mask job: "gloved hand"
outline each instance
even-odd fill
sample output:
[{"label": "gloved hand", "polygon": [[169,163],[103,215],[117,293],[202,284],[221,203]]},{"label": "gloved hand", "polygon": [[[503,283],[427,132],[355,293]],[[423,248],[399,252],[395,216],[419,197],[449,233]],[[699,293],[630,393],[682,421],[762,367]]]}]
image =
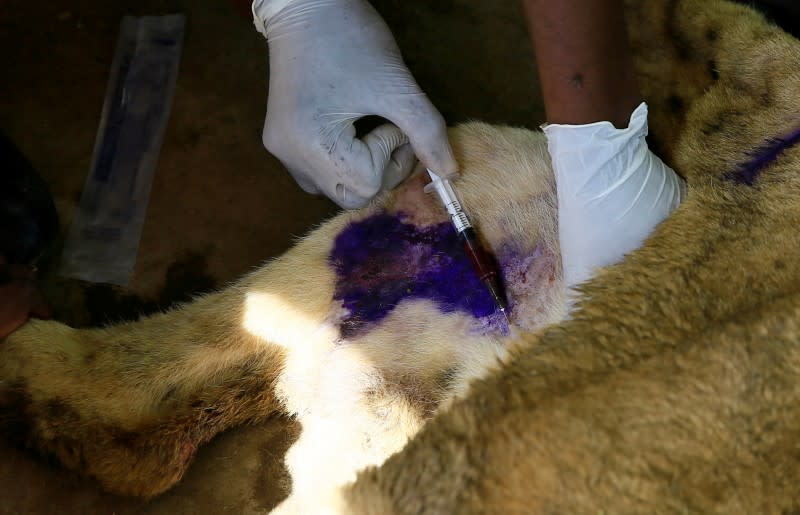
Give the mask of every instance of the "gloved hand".
[{"label": "gloved hand", "polygon": [[659,223],[678,207],[685,195],[685,185],[682,179],[650,151],[645,140],[647,133],[647,106],[643,103],[633,112],[627,129],[618,129],[606,121],[582,125],[551,124],[543,127],[547,139],[557,185],[559,222],[559,234],[564,280],[569,288],[590,278],[598,268],[618,262],[627,253],[639,247]]},{"label": "gloved hand", "polygon": [[[302,188],[309,193],[323,193],[344,208],[361,207],[382,189],[393,188],[409,174],[415,162],[415,154],[429,168],[444,176],[453,175],[458,170],[447,139],[445,121],[419,87],[405,65],[389,29],[374,9],[365,0],[254,0],[253,10],[256,27],[268,38],[270,57],[269,96],[263,138],[264,146],[281,161]],[[366,115],[377,115],[391,122],[378,127],[361,139],[356,138],[353,122]]]}]

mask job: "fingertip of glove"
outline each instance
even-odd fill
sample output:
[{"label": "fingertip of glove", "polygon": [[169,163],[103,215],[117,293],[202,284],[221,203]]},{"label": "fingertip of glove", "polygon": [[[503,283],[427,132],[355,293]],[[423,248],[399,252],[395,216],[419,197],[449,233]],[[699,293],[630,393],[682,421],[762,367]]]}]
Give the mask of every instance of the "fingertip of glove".
[{"label": "fingertip of glove", "polygon": [[361,208],[367,205],[370,199],[356,194],[344,185],[340,183],[336,185],[334,194],[329,197],[338,205],[342,208],[348,210]]},{"label": "fingertip of glove", "polygon": [[454,155],[450,144],[447,138],[446,127],[443,132],[435,139],[433,137],[428,141],[436,141],[438,138],[438,144],[431,146],[421,148],[415,147],[418,156],[425,166],[441,177],[448,178],[457,175],[459,167]]},{"label": "fingertip of glove", "polygon": [[299,187],[305,192],[309,194],[316,195],[320,194],[320,190],[315,183],[300,174],[294,173],[290,170],[290,174],[295,180]]},{"label": "fingertip of glove", "polygon": [[458,165],[448,146],[448,153],[444,158],[438,159],[434,162],[433,166],[428,166],[428,168],[442,178],[449,179],[458,175],[459,169]]}]

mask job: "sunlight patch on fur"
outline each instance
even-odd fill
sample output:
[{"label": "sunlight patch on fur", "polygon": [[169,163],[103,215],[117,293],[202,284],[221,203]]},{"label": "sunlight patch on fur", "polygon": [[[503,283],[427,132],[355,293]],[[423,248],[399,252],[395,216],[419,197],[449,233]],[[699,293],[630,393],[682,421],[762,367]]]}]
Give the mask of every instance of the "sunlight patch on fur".
[{"label": "sunlight patch on fur", "polygon": [[[267,292],[247,292],[245,299],[245,307],[243,321],[244,328],[251,333],[279,346],[288,349],[295,347],[300,342],[305,342],[312,338],[320,338],[320,331],[325,331],[325,326],[313,320],[300,309],[285,300],[279,295]],[[332,342],[337,336],[333,334],[326,339]]]}]

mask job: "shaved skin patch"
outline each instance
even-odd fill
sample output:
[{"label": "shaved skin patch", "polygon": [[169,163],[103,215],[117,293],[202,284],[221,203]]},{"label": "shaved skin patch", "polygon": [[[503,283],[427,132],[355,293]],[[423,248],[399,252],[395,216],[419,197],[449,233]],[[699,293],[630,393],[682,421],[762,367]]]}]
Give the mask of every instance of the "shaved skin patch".
[{"label": "shaved skin patch", "polygon": [[[460,312],[475,318],[475,329],[485,334],[508,335],[509,327],[485,287],[479,280],[452,225],[448,222],[422,227],[409,223],[403,214],[390,214],[382,212],[348,225],[337,237],[328,259],[336,274],[334,299],[341,302],[345,312],[339,323],[340,335],[347,340],[363,335],[388,315],[398,304],[407,299],[429,299],[444,313]],[[514,277],[538,258],[536,251],[527,255],[505,251],[501,261],[503,269],[511,272]]]},{"label": "shaved skin patch", "polygon": [[435,194],[429,194],[424,191],[425,186],[429,181],[426,175],[419,170],[395,190],[395,194],[388,207],[388,213],[402,215],[404,222],[413,224],[420,227],[426,227],[448,221],[448,217],[443,207],[436,198]]},{"label": "shaved skin patch", "polygon": [[560,285],[557,279],[558,257],[551,251],[542,245],[537,245],[532,249],[521,246],[510,240],[500,246],[497,252],[497,256],[513,316],[512,317],[515,325],[526,331],[533,331],[553,320],[554,307],[560,305],[559,297]]}]

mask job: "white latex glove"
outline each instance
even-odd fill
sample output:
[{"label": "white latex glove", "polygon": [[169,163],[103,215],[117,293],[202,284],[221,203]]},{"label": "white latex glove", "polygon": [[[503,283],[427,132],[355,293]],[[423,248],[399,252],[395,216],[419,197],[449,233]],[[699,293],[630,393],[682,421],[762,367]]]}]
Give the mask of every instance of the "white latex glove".
[{"label": "white latex glove", "polygon": [[[264,146],[281,161],[302,188],[310,193],[323,193],[344,208],[362,207],[382,189],[394,187],[408,175],[415,163],[415,154],[429,168],[445,176],[453,175],[458,170],[447,139],[445,122],[412,77],[387,26],[374,9],[365,0],[254,0],[253,11],[256,27],[268,38],[270,55],[269,96],[263,138]],[[380,126],[361,139],[356,138],[353,122],[366,115],[377,115],[392,122]]]},{"label": "white latex glove", "polygon": [[589,279],[597,269],[620,261],[625,254],[639,247],[659,223],[678,207],[685,195],[685,185],[675,172],[650,151],[645,140],[647,133],[647,106],[642,102],[633,113],[627,129],[616,129],[611,123],[606,121],[583,125],[550,124],[542,127],[546,136],[555,174],[558,195],[559,237],[565,284],[570,287]]}]

